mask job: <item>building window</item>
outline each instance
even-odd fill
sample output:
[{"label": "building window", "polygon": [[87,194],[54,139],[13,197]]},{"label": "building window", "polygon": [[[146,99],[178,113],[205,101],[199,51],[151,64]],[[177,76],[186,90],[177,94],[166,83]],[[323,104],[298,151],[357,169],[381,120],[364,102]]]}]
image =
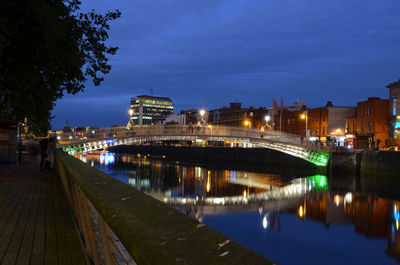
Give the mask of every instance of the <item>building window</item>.
[{"label": "building window", "polygon": [[323,135],[325,135],[325,127],[321,128],[323,129],[322,132]]},{"label": "building window", "polygon": [[361,107],[361,116],[364,116],[364,107]]},{"label": "building window", "polygon": [[397,110],[396,112],[397,108],[397,98],[393,98],[393,115],[396,116],[397,114]]},{"label": "building window", "polygon": [[316,135],[318,135],[318,127],[316,130]]},{"label": "building window", "polygon": [[368,133],[371,133],[372,127],[372,122],[369,122],[368,125]]},{"label": "building window", "polygon": [[356,123],[357,122],[353,121],[353,132],[356,132]]},{"label": "building window", "polygon": [[361,123],[361,133],[363,133],[364,129],[363,123]]},{"label": "building window", "polygon": [[288,125],[290,125],[290,119],[288,119]]},{"label": "building window", "polygon": [[316,122],[320,121],[319,120],[319,116],[316,116]]},{"label": "building window", "polygon": [[368,109],[368,115],[371,115],[372,111],[371,110],[371,106],[369,104]]}]

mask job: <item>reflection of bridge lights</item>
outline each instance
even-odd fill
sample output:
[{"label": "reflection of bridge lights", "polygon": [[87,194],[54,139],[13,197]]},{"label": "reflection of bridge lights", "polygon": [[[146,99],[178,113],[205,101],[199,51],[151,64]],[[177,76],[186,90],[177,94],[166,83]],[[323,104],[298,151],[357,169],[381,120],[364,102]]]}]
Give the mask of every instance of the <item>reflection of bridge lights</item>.
[{"label": "reflection of bridge lights", "polygon": [[400,222],[400,214],[399,210],[398,210],[396,205],[394,205],[394,210],[393,212],[394,220],[398,222],[399,220]]},{"label": "reflection of bridge lights", "polygon": [[232,180],[236,180],[236,171],[230,171],[229,174],[229,179]]},{"label": "reflection of bridge lights", "polygon": [[245,189],[243,192],[243,197],[246,197],[247,195],[247,191]]},{"label": "reflection of bridge lights", "polygon": [[106,164],[104,165],[113,164],[115,160],[115,155],[112,153],[101,153],[100,156],[100,164]]},{"label": "reflection of bridge lights", "polygon": [[264,229],[267,229],[268,225],[268,222],[267,217],[265,214],[262,221],[262,225]]},{"label": "reflection of bridge lights", "polygon": [[396,221],[396,229],[398,232],[399,228],[399,221]]},{"label": "reflection of bridge lights", "polygon": [[339,195],[335,195],[334,200],[337,207],[339,206],[340,200]]},{"label": "reflection of bridge lights", "polygon": [[349,204],[350,203],[352,203],[352,195],[349,191],[349,193],[346,193],[344,197],[344,201]]},{"label": "reflection of bridge lights", "polygon": [[300,218],[303,218],[304,216],[304,212],[302,204],[299,208],[299,209],[298,213]]},{"label": "reflection of bridge lights", "polygon": [[201,167],[195,167],[195,177],[199,179],[201,178]]},{"label": "reflection of bridge lights", "polygon": [[207,174],[208,173],[207,179],[206,190],[207,192],[211,192],[210,191],[211,182],[210,184],[211,181],[211,171],[208,170]]}]

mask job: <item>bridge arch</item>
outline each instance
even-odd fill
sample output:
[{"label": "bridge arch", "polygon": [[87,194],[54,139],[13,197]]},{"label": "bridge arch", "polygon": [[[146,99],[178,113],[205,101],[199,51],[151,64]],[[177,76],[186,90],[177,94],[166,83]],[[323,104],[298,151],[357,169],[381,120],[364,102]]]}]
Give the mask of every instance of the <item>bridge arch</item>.
[{"label": "bridge arch", "polygon": [[286,133],[271,131],[261,132],[257,130],[251,129],[221,126],[197,126],[199,127],[176,125],[152,125],[148,126],[117,127],[94,129],[85,138],[60,143],[58,147],[72,155],[82,154],[114,146],[156,141],[180,140],[183,141],[194,141],[198,140],[205,141],[227,141],[244,143],[255,147],[272,149],[281,152],[303,159],[318,166],[327,166],[330,155],[329,149],[321,145],[319,146],[307,141],[305,141],[303,137]]}]

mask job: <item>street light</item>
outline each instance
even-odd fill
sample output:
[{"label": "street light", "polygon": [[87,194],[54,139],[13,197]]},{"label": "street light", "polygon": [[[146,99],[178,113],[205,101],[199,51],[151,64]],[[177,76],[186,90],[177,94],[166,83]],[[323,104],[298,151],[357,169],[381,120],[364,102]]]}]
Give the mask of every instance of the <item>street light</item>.
[{"label": "street light", "polygon": [[204,119],[205,111],[206,110],[202,109],[199,111],[200,117],[201,115],[201,120],[202,124],[206,124],[205,123]]},{"label": "street light", "polygon": [[130,116],[133,116],[134,112],[134,110],[133,109],[129,109],[129,111],[128,111]]},{"label": "street light", "polygon": [[305,118],[306,132],[306,139],[308,135],[308,114],[306,110],[303,114],[301,114],[300,118],[304,120]]},{"label": "street light", "polygon": [[250,127],[250,123],[251,125],[250,121],[246,120],[244,121],[244,125],[248,127],[249,129]]},{"label": "street light", "polygon": [[270,128],[269,122],[271,119],[272,118],[268,115],[265,116],[266,125]]}]

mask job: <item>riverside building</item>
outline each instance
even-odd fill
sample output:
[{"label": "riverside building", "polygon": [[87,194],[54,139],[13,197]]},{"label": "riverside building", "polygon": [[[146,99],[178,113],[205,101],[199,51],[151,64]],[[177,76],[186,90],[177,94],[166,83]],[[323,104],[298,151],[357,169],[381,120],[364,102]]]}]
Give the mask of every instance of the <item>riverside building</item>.
[{"label": "riverside building", "polygon": [[156,124],[156,123],[164,120],[167,115],[173,114],[174,110],[173,102],[170,98],[149,96],[145,95],[141,95],[134,98],[131,98],[131,102],[130,107],[131,107],[130,116],[132,124],[137,125],[147,125]]}]

